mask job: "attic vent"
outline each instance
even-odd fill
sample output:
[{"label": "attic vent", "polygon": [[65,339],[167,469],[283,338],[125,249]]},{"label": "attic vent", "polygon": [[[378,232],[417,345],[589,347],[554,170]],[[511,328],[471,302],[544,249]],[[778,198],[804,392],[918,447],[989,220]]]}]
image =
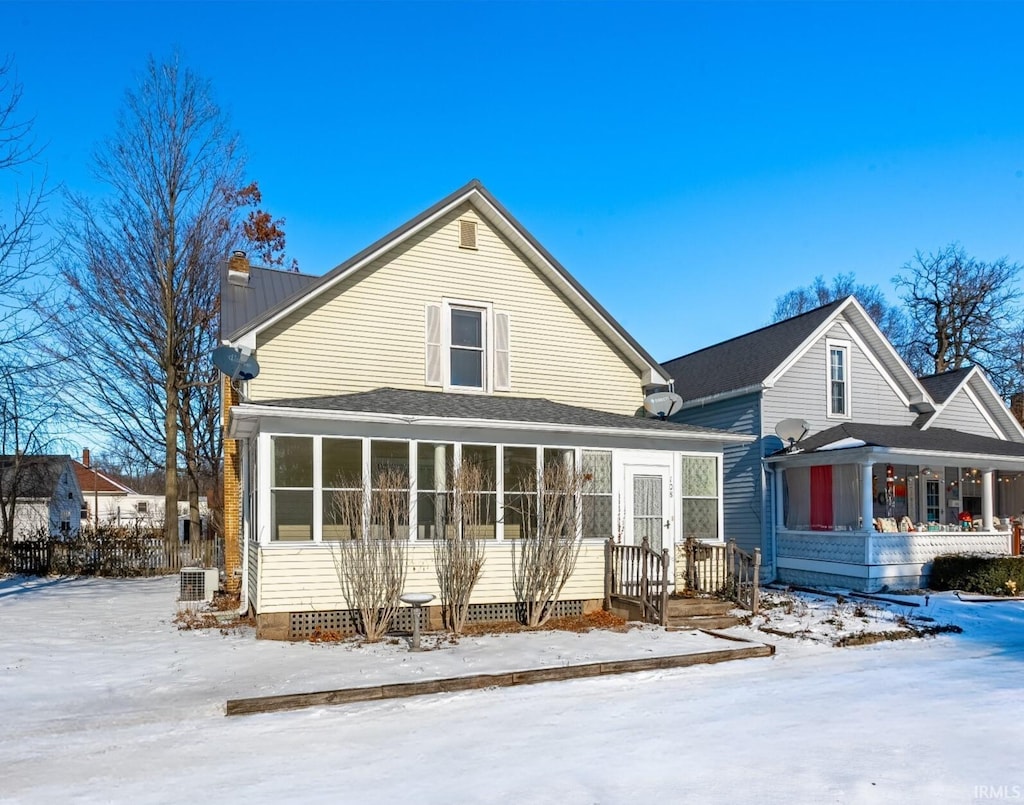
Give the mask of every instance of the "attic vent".
[{"label": "attic vent", "polygon": [[460,237],[459,244],[460,248],[473,249],[477,249],[477,225],[475,221],[469,220],[459,220],[459,231]]}]

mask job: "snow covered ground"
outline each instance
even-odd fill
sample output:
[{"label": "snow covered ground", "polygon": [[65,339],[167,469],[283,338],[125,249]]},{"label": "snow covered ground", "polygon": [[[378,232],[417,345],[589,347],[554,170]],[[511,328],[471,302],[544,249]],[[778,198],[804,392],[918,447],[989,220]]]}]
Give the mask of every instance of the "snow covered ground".
[{"label": "snow covered ground", "polygon": [[[89,802],[600,803],[663,802],[914,803],[1024,800],[1024,602],[964,603],[945,593],[916,610],[805,596],[791,602],[779,597],[766,616],[731,633],[777,644],[776,657],[717,665],[234,718],[222,715],[225,699],[671,653],[721,645],[715,638],[644,627],[626,633],[481,635],[412,655],[403,643],[373,646],[289,644],[254,640],[251,631],[180,631],[173,625],[175,579],[89,580],[0,578],[0,802]],[[962,626],[965,632],[851,648],[831,647],[840,634],[894,629],[911,614]]]}]

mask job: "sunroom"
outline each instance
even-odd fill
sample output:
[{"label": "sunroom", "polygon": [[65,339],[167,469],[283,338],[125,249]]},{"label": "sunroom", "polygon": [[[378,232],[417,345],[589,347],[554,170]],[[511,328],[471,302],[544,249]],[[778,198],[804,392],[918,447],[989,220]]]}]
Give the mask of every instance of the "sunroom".
[{"label": "sunroom", "polygon": [[851,423],[824,431],[766,459],[773,473],[774,544],[778,580],[789,583],[838,586],[868,591],[926,586],[933,558],[946,553],[1008,554],[1019,550],[1019,531],[1014,530],[1024,512],[1024,444],[947,430]]},{"label": "sunroom", "polygon": [[232,408],[229,436],[243,440],[244,605],[255,614],[263,637],[299,638],[348,609],[338,583],[333,556],[337,542],[355,535],[335,504],[348,491],[360,491],[371,501],[383,476],[401,479],[405,511],[392,523],[370,522],[366,534],[397,533],[409,539],[407,590],[438,595],[431,541],[443,532],[438,508],[458,466],[474,465],[480,513],[473,534],[485,542],[485,567],[474,594],[472,619],[500,619],[503,608],[515,609],[512,576],[513,545],[530,531],[523,514],[537,508],[524,498],[538,493],[528,483],[553,465],[570,469],[584,479],[572,503],[580,549],[576,568],[561,597],[566,614],[600,606],[604,581],[604,543],[609,537],[630,545],[645,539],[658,550],[691,536],[708,540],[722,540],[722,444],[748,439],[712,429],[588,410],[541,400],[382,389],[337,397],[240,404]]}]

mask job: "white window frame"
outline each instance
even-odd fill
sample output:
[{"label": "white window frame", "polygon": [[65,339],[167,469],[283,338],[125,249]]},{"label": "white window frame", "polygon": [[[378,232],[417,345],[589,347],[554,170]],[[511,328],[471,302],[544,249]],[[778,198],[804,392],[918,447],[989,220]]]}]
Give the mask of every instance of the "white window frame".
[{"label": "white window frame", "polygon": [[[826,391],[826,418],[848,420],[852,419],[851,390],[852,382],[851,359],[851,342],[833,339],[826,339],[826,354],[825,369]],[[833,413],[832,400],[832,354],[836,351],[841,352],[843,356],[843,365],[845,376],[843,380],[844,388],[844,394],[843,399],[844,413]]]},{"label": "white window frame", "polygon": [[[442,365],[443,388],[447,391],[490,394],[493,390],[493,359],[491,353],[491,337],[493,325],[493,307],[491,303],[468,300],[444,298],[442,302]],[[482,363],[481,386],[465,386],[453,384],[451,379],[452,331],[452,310],[466,310],[481,313],[481,357]]]}]

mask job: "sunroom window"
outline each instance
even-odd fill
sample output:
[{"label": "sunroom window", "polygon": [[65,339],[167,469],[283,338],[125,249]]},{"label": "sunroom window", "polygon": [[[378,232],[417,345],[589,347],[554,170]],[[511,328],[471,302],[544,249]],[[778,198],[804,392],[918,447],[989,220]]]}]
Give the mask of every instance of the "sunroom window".
[{"label": "sunroom window", "polygon": [[587,538],[601,538],[606,539],[613,536],[612,507],[612,453],[608,451],[582,450],[582,471],[584,478],[582,489],[582,537]]},{"label": "sunroom window", "polygon": [[363,479],[362,466],[362,439],[326,438],[322,439],[322,453],[321,474],[323,506],[323,540],[351,539],[360,535],[362,524]]},{"label": "sunroom window", "polygon": [[307,541],[313,539],[313,439],[309,437],[276,436],[272,438],[273,454],[271,485],[271,505],[272,539],[283,541]]},{"label": "sunroom window", "polygon": [[718,461],[716,457],[698,456],[682,456],[682,516],[684,537],[700,539],[717,539],[719,535],[718,518],[719,501],[718,496]]}]

